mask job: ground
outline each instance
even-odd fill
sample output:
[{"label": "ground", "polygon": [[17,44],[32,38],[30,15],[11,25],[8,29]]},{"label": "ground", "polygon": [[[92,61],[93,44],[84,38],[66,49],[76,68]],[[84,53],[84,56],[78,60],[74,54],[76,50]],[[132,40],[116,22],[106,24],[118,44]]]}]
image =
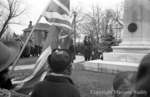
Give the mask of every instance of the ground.
[{"label": "ground", "polygon": [[77,65],[74,71],[73,70],[72,78],[75,82],[76,83],[78,88],[79,88],[81,95],[81,97],[111,97],[110,95],[112,94],[108,92],[111,92],[112,86],[112,80],[113,82],[114,75],[106,73],[102,73],[89,71],[86,71],[81,68],[78,68],[82,66],[79,64],[75,64]]},{"label": "ground", "polygon": [[35,63],[35,61],[36,61],[38,57],[31,57],[29,58],[23,58],[19,59],[19,62],[18,60],[17,65],[26,65]]},{"label": "ground", "polygon": [[[75,63],[74,66],[74,70],[73,70],[71,78],[73,79],[77,86],[77,87],[79,90],[81,94],[81,97],[111,97],[110,94],[111,96],[112,82],[114,76],[113,74],[103,73],[98,72],[86,71],[84,70],[82,64],[80,63]],[[19,78],[23,78],[28,75],[31,74],[25,70],[26,71],[16,71],[12,74],[18,77]],[[24,63],[23,59],[22,62]],[[26,59],[25,60],[26,62]]]}]

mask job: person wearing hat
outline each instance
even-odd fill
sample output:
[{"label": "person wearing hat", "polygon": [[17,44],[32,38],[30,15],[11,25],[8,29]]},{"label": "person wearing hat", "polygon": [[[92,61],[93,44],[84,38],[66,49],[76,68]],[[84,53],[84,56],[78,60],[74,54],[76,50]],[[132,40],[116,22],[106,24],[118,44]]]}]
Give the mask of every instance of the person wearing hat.
[{"label": "person wearing hat", "polygon": [[20,49],[20,47],[18,43],[14,41],[5,41],[1,42],[0,40],[0,88],[3,89],[7,89],[9,90],[13,88],[13,86],[11,80],[11,79],[8,73],[9,71],[9,66],[12,65],[13,62],[16,58],[19,53]]},{"label": "person wearing hat", "polygon": [[51,70],[47,75],[44,80],[36,85],[35,86],[31,95],[31,97],[80,97],[80,94],[78,90],[72,80],[69,76],[71,75],[71,56],[69,52],[69,51],[62,49],[55,49],[54,51],[53,49],[51,56],[50,54],[47,60],[49,65],[49,67]]}]

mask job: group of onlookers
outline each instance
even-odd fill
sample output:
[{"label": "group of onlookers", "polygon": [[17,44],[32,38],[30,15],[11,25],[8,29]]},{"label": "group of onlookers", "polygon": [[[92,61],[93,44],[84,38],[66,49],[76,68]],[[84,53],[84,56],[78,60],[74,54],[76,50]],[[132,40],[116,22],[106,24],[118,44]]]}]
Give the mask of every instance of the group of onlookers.
[{"label": "group of onlookers", "polygon": [[27,46],[25,47],[23,52],[21,56],[22,58],[29,57],[31,56],[36,57],[40,55],[42,51],[42,47],[37,45],[33,46]]},{"label": "group of onlookers", "polygon": [[[26,45],[21,55],[21,58],[27,58],[31,56],[35,57],[39,56],[42,52],[42,46],[37,45],[33,45],[31,40],[29,40],[29,41]],[[19,44],[21,48],[23,47],[25,43],[20,39],[18,38],[14,40],[17,41]]]}]

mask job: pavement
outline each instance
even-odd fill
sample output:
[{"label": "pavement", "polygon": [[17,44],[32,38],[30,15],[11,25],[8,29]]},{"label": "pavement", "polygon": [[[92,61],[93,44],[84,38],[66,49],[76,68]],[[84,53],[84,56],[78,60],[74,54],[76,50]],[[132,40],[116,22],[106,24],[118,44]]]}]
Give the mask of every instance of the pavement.
[{"label": "pavement", "polygon": [[[84,80],[86,80],[91,72],[91,71],[95,71],[92,73],[97,74],[115,74],[121,71],[136,71],[138,66],[138,64],[131,64],[125,65],[128,63],[113,62],[109,62],[100,60],[100,59],[98,60],[84,61],[84,57],[82,56],[76,56],[76,60],[75,58],[74,63],[72,66],[73,66],[73,71],[76,72],[76,73],[78,76],[81,82]],[[28,64],[24,65],[16,66],[14,69],[15,71],[20,70],[33,70],[35,66],[35,64]],[[12,82],[16,84],[19,83],[21,82],[19,81],[14,81]],[[83,72],[82,76],[79,74],[77,73],[81,72],[79,73]],[[45,72],[43,77],[42,75],[42,80],[46,74]],[[108,79],[101,81],[103,82],[108,81],[106,80]],[[104,75],[104,78],[106,78],[106,75]],[[84,86],[85,85],[84,83],[86,82],[83,82]],[[91,86],[90,84],[89,88]],[[11,66],[10,68],[12,68]],[[85,73],[86,71],[86,75]],[[108,83],[110,83],[109,81]],[[89,85],[88,83],[87,85]],[[82,88],[81,90],[83,90]],[[92,97],[91,95],[90,97]],[[94,78],[95,80],[95,77]],[[83,79],[84,78],[86,79]],[[88,80],[89,82],[89,79]],[[78,81],[77,82],[78,84]]]},{"label": "pavement", "polygon": [[[80,63],[82,64],[82,68],[85,70],[100,72],[116,73],[122,71],[137,71],[138,65],[139,64],[133,63],[117,62],[108,61],[104,61],[99,59],[98,60],[84,61],[84,57],[80,55],[77,55],[73,63],[75,63],[75,64],[74,66],[73,64],[73,69],[78,68],[77,64],[76,63]],[[14,68],[14,70],[23,70],[30,69],[34,69],[35,65],[36,64],[25,64],[23,65],[19,65]],[[10,69],[12,68],[11,66]]]},{"label": "pavement", "polygon": [[[34,69],[35,65],[36,64],[25,64],[23,65],[19,65],[15,66],[14,70],[23,70],[30,69]],[[74,63],[84,62],[82,61],[84,61],[84,57],[79,55],[77,55],[75,61],[74,59]],[[12,68],[11,66],[10,69]]]},{"label": "pavement", "polygon": [[138,68],[139,64],[138,63],[134,63],[122,62],[109,61],[105,61],[98,59],[100,60],[85,61],[87,62],[82,63],[82,64],[84,68],[84,70],[94,71],[99,72],[112,73],[116,74],[115,73],[128,71],[132,72],[136,72]]},{"label": "pavement", "polygon": [[82,61],[84,61],[84,57],[80,55],[77,55],[74,61],[74,63],[84,62]]}]

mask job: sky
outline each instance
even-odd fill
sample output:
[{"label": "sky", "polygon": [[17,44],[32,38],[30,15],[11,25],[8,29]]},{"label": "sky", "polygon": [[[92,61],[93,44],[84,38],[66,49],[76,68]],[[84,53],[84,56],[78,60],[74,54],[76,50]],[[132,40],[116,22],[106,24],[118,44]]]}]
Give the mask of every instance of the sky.
[{"label": "sky", "polygon": [[[49,1],[50,0],[22,0],[24,4],[24,7],[27,9],[26,14],[22,19],[24,25],[19,27],[15,25],[11,26],[12,29],[18,34],[22,33],[22,31],[21,30],[25,28],[29,23],[30,20],[34,22],[33,23],[34,25],[36,21],[42,12],[43,12]],[[110,8],[114,9],[119,6],[119,5],[122,0],[70,0],[70,4],[71,2],[70,7],[73,8],[81,8],[83,12],[84,10],[84,12],[91,11],[89,10],[93,7],[91,6],[100,6],[100,8],[107,9],[112,9]],[[42,19],[41,21],[43,21]]]}]

